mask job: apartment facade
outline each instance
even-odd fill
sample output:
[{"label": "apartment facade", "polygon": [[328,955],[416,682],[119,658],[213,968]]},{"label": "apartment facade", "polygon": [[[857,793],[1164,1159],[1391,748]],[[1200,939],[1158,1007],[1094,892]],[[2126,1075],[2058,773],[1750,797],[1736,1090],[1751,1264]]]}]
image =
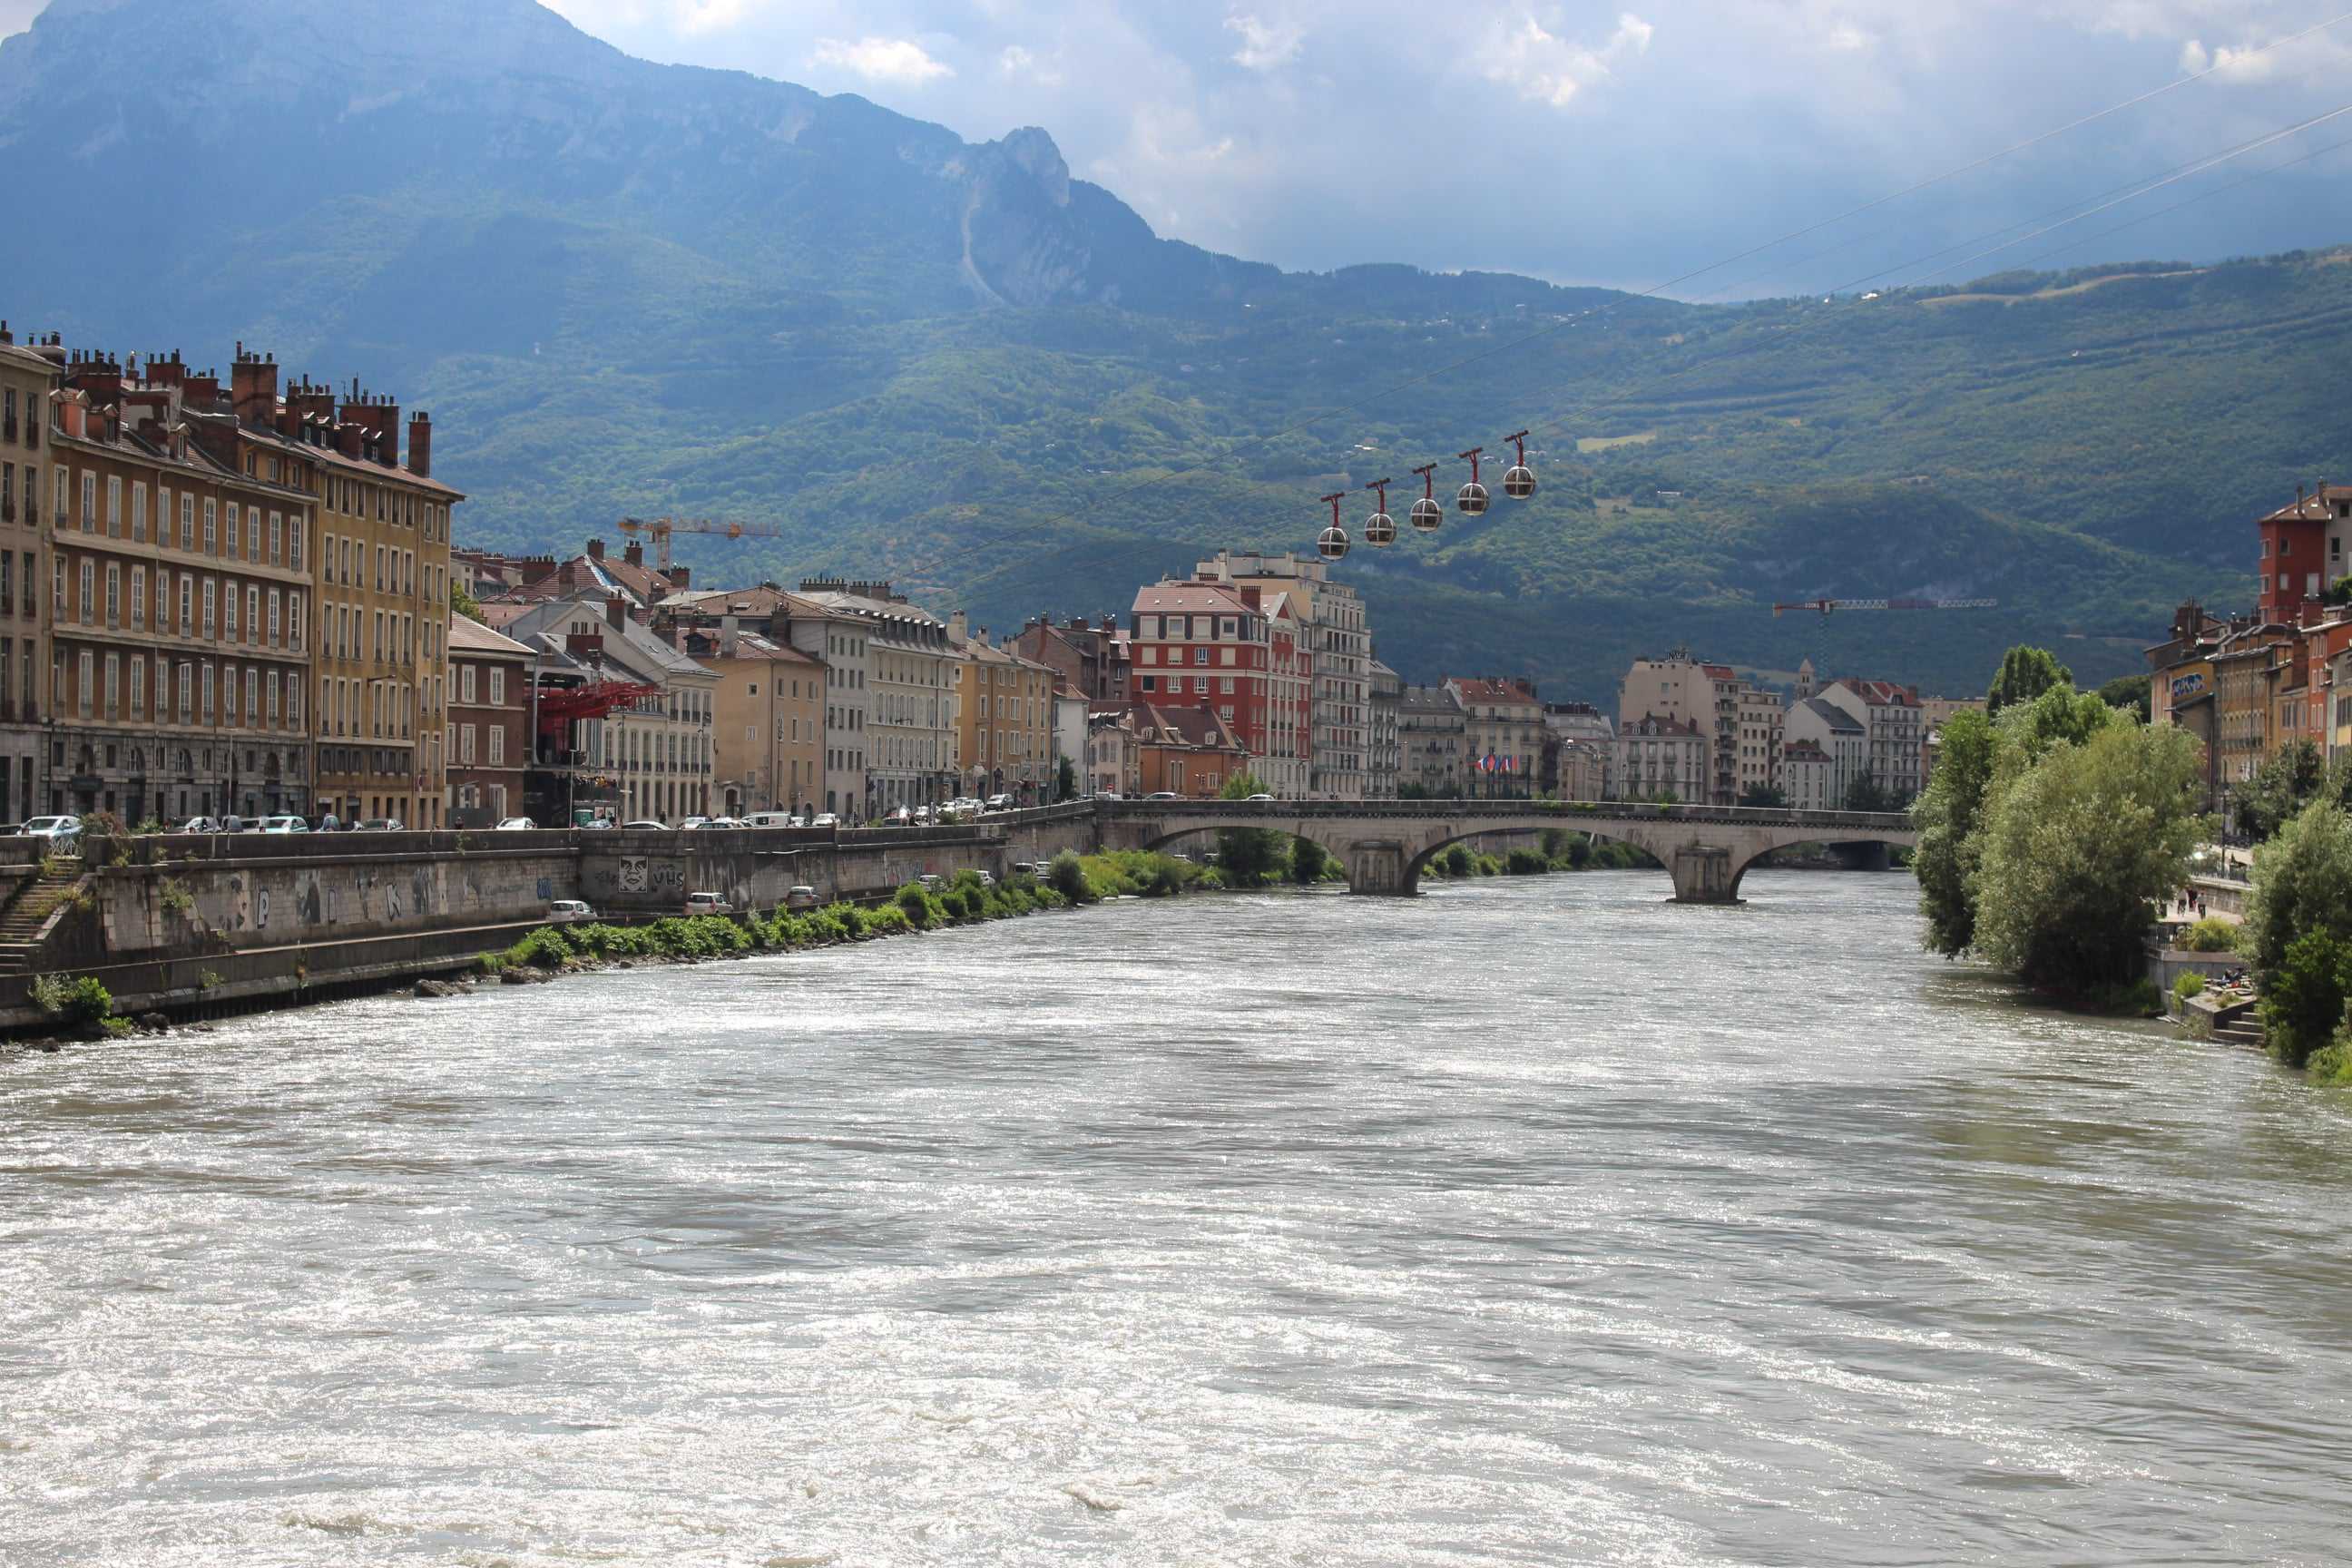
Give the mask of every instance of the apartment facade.
[{"label": "apartment facade", "polygon": [[1712,783],[1713,739],[1687,719],[1646,713],[1619,727],[1617,768],[1622,794],[1630,799],[1655,799],[1670,795],[1678,802],[1705,802]]},{"label": "apartment facade", "polygon": [[1464,794],[1466,781],[1467,717],[1446,686],[1407,686],[1402,689],[1399,704],[1400,788],[1422,798],[1456,798]]},{"label": "apartment facade", "polygon": [[1806,780],[1806,794],[1801,800],[1793,785],[1789,788],[1791,805],[1809,809],[1843,809],[1850,792],[1869,769],[1868,735],[1865,726],[1843,708],[1818,695],[1790,705],[1784,721],[1784,752],[1804,742],[1818,750],[1823,760],[1821,778]]},{"label": "apartment facade", "polygon": [[1331,580],[1326,563],[1286,554],[1222,552],[1196,566],[1193,581],[1223,586],[1255,588],[1261,595],[1289,595],[1304,635],[1305,672],[1310,682],[1307,793],[1318,798],[1364,799],[1370,777],[1371,637],[1365,606],[1353,586]]},{"label": "apartment facade", "polygon": [[0,321],[0,818],[19,821],[39,814],[47,797],[37,790],[46,754],[44,677],[49,662],[43,584],[46,442],[50,392],[59,366],[35,347],[16,344],[5,321]]},{"label": "apartment facade", "polygon": [[1402,774],[1401,707],[1404,683],[1396,671],[1375,658],[1370,665],[1370,744],[1366,786],[1367,799],[1396,799]]},{"label": "apartment facade", "polygon": [[960,683],[956,769],[965,793],[983,796],[1010,793],[1023,805],[1042,804],[1050,798],[1055,771],[1054,707],[1056,673],[1052,668],[992,643],[985,627],[970,637],[962,612],[950,616],[949,636],[963,656],[956,664]]},{"label": "apartment facade", "polygon": [[1509,677],[1448,678],[1444,686],[1465,715],[1465,765],[1472,794],[1491,796],[1533,796],[1538,789],[1546,740],[1542,706],[1533,683]]},{"label": "apartment facade", "polygon": [[114,811],[129,821],[200,815],[308,813],[314,805],[313,748],[308,725],[311,459],[290,450],[264,462],[236,437],[215,382],[154,361],[144,378],[134,362],[79,354],[68,359],[49,405],[47,510],[50,650],[45,805],[53,811]]},{"label": "apartment facade", "polygon": [[956,795],[960,650],[951,644],[946,622],[914,606],[886,582],[828,580],[805,580],[786,603],[795,623],[805,614],[814,623],[807,641],[794,634],[793,646],[824,658],[828,670],[840,678],[828,699],[828,791],[862,819],[882,815],[898,806],[940,804]]},{"label": "apartment facade", "polygon": [[813,816],[824,792],[824,665],[812,656],[755,630],[741,629],[730,624],[716,629],[682,629],[677,633],[679,648],[714,676],[714,813],[732,816],[772,809]]},{"label": "apartment facade", "polygon": [[1603,800],[1614,798],[1616,792],[1616,727],[1608,715],[1586,702],[1559,702],[1543,704],[1543,723],[1546,734],[1545,765],[1539,779],[1544,787],[1569,800]]},{"label": "apartment facade", "polygon": [[1132,605],[1129,637],[1136,702],[1164,710],[1196,708],[1213,712],[1248,752],[1251,772],[1270,794],[1296,799],[1309,792],[1311,708],[1295,596],[1283,592],[1267,597],[1257,585],[1169,581],[1139,589]]},{"label": "apartment facade", "polygon": [[1866,738],[1866,771],[1879,790],[1905,802],[1915,796],[1925,787],[1925,730],[1918,696],[1911,689],[1879,680],[1840,678],[1823,688],[1820,698],[1840,707],[1864,726]]},{"label": "apartment facade", "polygon": [[446,826],[465,828],[487,827],[523,811],[527,772],[532,753],[530,739],[530,649],[461,614],[450,618],[445,680],[447,696],[444,745],[449,797]]},{"label": "apartment facade", "polygon": [[1759,687],[1742,682],[1737,690],[1738,723],[1735,787],[1737,799],[1753,798],[1761,792],[1779,790],[1785,793],[1781,759],[1785,710],[1777,695]]}]

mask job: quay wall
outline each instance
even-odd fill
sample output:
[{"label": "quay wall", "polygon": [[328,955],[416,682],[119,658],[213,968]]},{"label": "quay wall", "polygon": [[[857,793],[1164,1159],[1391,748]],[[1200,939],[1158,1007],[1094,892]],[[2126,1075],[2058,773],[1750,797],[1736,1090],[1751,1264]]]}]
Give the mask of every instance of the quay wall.
[{"label": "quay wall", "polygon": [[[458,971],[544,923],[551,900],[583,898],[602,915],[634,920],[682,913],[689,892],[721,892],[737,910],[776,909],[794,886],[813,887],[821,900],[879,898],[919,876],[981,868],[1002,879],[1013,864],[1094,847],[1096,812],[1083,806],[1040,809],[935,829],[470,833],[91,838],[71,884],[49,883],[56,904],[0,977],[0,1030],[39,1028],[49,1021],[31,1001],[30,983],[39,974],[96,975],[125,1015],[192,1012]],[[39,844],[0,838],[0,909],[42,891]]]}]

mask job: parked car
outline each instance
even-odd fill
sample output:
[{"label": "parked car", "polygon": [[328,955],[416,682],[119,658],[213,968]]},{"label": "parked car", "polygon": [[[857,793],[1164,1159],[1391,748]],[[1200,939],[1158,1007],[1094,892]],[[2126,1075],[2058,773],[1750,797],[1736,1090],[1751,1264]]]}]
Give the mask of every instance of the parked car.
[{"label": "parked car", "polygon": [[685,912],[688,916],[712,915],[724,915],[731,912],[731,905],[722,893],[704,891],[690,893],[686,900]]},{"label": "parked car", "polygon": [[1273,803],[1276,797],[1270,794],[1261,793],[1249,795],[1245,797],[1245,803]]},{"label": "parked car", "polygon": [[68,853],[75,848],[82,833],[82,823],[79,816],[41,816],[28,820],[23,826],[23,836],[47,840],[47,853]]},{"label": "parked car", "polygon": [[668,831],[668,825],[655,819],[640,819],[625,822],[620,826],[625,830]]},{"label": "parked car", "polygon": [[692,830],[699,827],[711,821],[710,817],[703,816],[690,816],[682,819],[677,826],[682,830]]},{"label": "parked car", "polygon": [[173,825],[170,830],[173,834],[216,834],[223,831],[223,826],[219,819],[206,816],[198,816],[186,818]]},{"label": "parked car", "polygon": [[818,894],[813,887],[803,885],[795,885],[788,889],[784,906],[788,910],[800,911],[817,908],[820,901]]},{"label": "parked car", "polygon": [[947,878],[935,874],[923,874],[917,879],[919,885],[928,891],[936,892],[944,890],[949,885]]},{"label": "parked car", "polygon": [[702,818],[686,826],[697,830],[726,830],[744,828],[749,825],[741,819],[729,816]]},{"label": "parked car", "polygon": [[593,921],[596,918],[592,907],[583,900],[557,900],[550,902],[548,917],[551,923],[562,924]]},{"label": "parked car", "polygon": [[810,826],[816,827],[837,827],[840,824],[840,819],[836,814],[830,812],[819,813],[813,820]]},{"label": "parked car", "polygon": [[1150,801],[1162,801],[1176,800],[1182,798],[1175,792],[1163,790],[1150,793],[1145,798]]},{"label": "parked car", "polygon": [[395,832],[405,831],[404,824],[398,818],[376,818],[358,821],[350,824],[351,831]]},{"label": "parked car", "polygon": [[976,872],[981,886],[985,889],[993,888],[996,884],[992,874],[983,868]]},{"label": "parked car", "polygon": [[267,835],[308,834],[310,830],[308,821],[301,816],[289,815],[274,815],[260,819],[255,830]]},{"label": "parked car", "polygon": [[988,797],[984,808],[990,811],[1002,811],[1014,809],[1014,798],[1010,793],[1001,793]]},{"label": "parked car", "polygon": [[499,820],[495,826],[495,831],[531,831],[536,829],[537,825],[528,816],[511,816]]},{"label": "parked car", "polygon": [[1124,798],[1118,792],[1108,790],[1096,791],[1092,798],[1102,801],[1119,801]]},{"label": "parked car", "polygon": [[785,811],[755,812],[744,819],[746,826],[757,829],[793,828],[803,825],[795,814]]},{"label": "parked car", "polygon": [[914,821],[914,815],[911,809],[903,804],[886,814],[882,819],[883,823],[889,826],[908,826]]}]

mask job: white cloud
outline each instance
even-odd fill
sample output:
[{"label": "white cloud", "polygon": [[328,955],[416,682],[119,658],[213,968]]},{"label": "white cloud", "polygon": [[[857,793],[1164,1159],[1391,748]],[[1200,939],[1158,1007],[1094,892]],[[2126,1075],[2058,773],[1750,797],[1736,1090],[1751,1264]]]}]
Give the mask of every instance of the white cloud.
[{"label": "white cloud", "polygon": [[1055,88],[1061,86],[1065,79],[1057,56],[1050,59],[1042,58],[1032,50],[1021,45],[1011,45],[1003,49],[998,58],[998,74],[1008,79],[1020,81],[1042,88]]},{"label": "white cloud", "polygon": [[955,74],[951,67],[934,58],[913,39],[867,37],[853,42],[824,37],[816,41],[812,58],[814,64],[846,70],[868,81],[904,86],[918,86]]},{"label": "white cloud", "polygon": [[1223,26],[1242,38],[1242,45],[1230,58],[1248,69],[1265,71],[1277,68],[1297,58],[1303,40],[1303,30],[1288,24],[1265,22],[1251,13],[1229,15]]},{"label": "white cloud", "polygon": [[1513,87],[1524,99],[1565,109],[1582,88],[1609,75],[1612,66],[1623,57],[1646,53],[1655,34],[1654,26],[1633,13],[1624,13],[1609,40],[1598,48],[1570,42],[1549,32],[1532,15],[1522,15],[1515,26],[1507,25],[1488,54],[1492,62],[1486,68],[1486,79]]}]

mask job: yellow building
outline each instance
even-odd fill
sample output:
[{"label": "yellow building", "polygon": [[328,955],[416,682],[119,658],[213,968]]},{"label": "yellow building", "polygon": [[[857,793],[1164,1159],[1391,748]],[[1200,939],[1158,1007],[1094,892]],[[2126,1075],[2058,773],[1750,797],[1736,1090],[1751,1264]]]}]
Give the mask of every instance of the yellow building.
[{"label": "yellow building", "polygon": [[961,684],[957,759],[962,787],[975,796],[1012,794],[1020,804],[1036,804],[1050,796],[1055,769],[1051,732],[1055,673],[1052,668],[992,644],[984,628],[976,638],[965,637],[966,620],[960,611],[950,622],[950,640],[965,656],[956,662]]}]

